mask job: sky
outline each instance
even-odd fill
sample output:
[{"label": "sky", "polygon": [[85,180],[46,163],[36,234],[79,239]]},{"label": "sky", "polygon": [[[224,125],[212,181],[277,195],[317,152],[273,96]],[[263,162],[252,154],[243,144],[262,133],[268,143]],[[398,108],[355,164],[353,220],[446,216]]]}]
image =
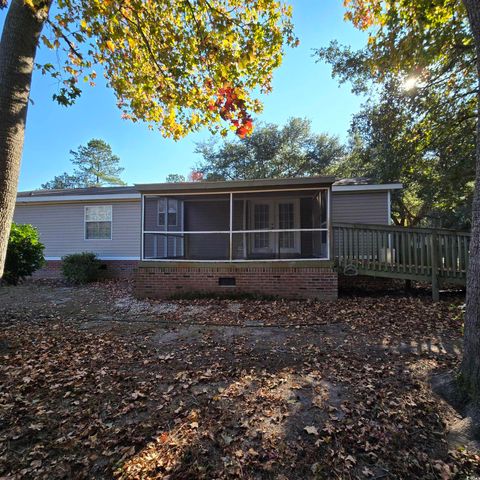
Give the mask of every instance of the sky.
[{"label": "sky", "polygon": [[[101,138],[110,144],[114,153],[119,156],[124,170],[122,177],[128,184],[162,182],[169,173],[188,175],[192,168],[201,161],[201,157],[194,153],[196,143],[206,140],[212,136],[206,129],[176,142],[162,137],[158,130],[149,130],[145,124],[134,124],[121,118],[121,113],[116,106],[113,92],[105,86],[86,87],[80,99],[71,107],[62,107],[51,100],[57,86],[53,80],[37,71],[33,77],[31,97],[32,103],[29,107],[24,150],[19,185],[19,191],[40,188],[41,184],[66,171],[72,172],[69,151],[87,143],[91,138]],[[352,94],[349,85],[339,86],[337,81],[331,78],[331,70],[328,65],[314,62],[313,49],[328,45],[331,40],[338,39],[340,43],[359,48],[365,43],[367,37],[343,20],[343,0],[292,0],[295,31],[300,41],[300,47],[287,49],[282,65],[274,72],[273,91],[268,95],[263,96],[264,110],[257,118],[263,122],[283,124],[291,117],[303,117],[311,119],[314,132],[326,132],[345,140],[352,115],[358,111],[363,99]],[[47,59],[53,52],[40,49],[39,60]],[[0,15],[0,29],[6,14],[4,9]]]}]

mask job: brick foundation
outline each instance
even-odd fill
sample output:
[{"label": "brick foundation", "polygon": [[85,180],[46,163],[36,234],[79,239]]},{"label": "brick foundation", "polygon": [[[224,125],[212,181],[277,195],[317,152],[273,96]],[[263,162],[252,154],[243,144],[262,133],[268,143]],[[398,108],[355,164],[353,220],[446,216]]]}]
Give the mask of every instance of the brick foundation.
[{"label": "brick foundation", "polygon": [[[101,274],[102,278],[132,278],[135,270],[139,262],[136,260],[100,260],[102,265]],[[33,279],[57,279],[62,278],[61,267],[61,260],[49,260],[44,267],[37,271],[32,276]]]},{"label": "brick foundation", "polygon": [[[333,269],[333,265],[329,262],[311,262],[245,263],[224,264],[212,263],[186,263],[141,262],[135,272],[135,295],[139,298],[168,298],[188,293],[239,294],[245,293],[252,294],[274,296],[293,299],[310,299],[333,300],[337,298],[338,291],[337,274]],[[233,278],[236,285],[220,285],[221,281],[231,283]]]}]

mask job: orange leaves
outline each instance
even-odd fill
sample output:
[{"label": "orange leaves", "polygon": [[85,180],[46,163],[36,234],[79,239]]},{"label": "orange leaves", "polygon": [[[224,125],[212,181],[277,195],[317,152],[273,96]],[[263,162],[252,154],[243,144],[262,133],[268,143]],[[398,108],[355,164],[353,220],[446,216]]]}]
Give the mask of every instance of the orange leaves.
[{"label": "orange leaves", "polygon": [[217,100],[207,106],[210,111],[217,111],[222,119],[228,121],[235,129],[236,134],[241,138],[251,134],[253,130],[253,121],[247,110],[244,98],[244,92],[239,88],[237,88],[226,85],[218,90],[217,95]]},{"label": "orange leaves", "polygon": [[362,30],[366,30],[378,21],[377,17],[380,13],[382,8],[381,4],[381,0],[344,0],[344,5],[347,9],[345,16],[345,20],[351,21],[356,27]]}]

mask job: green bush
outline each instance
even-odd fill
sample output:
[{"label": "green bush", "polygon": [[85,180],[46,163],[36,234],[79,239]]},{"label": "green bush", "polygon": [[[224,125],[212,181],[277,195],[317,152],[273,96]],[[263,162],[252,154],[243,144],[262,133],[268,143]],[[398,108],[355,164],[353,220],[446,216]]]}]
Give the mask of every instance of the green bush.
[{"label": "green bush", "polygon": [[62,273],[67,280],[75,284],[83,284],[95,281],[98,279],[100,271],[100,266],[101,264],[94,253],[88,252],[82,252],[84,253],[72,254],[62,257]]},{"label": "green bush", "polygon": [[44,245],[40,242],[38,231],[32,225],[22,224],[24,225],[12,223],[6,257],[3,279],[8,283],[15,285],[22,279],[30,275],[44,265],[45,261],[43,253],[44,251]]}]

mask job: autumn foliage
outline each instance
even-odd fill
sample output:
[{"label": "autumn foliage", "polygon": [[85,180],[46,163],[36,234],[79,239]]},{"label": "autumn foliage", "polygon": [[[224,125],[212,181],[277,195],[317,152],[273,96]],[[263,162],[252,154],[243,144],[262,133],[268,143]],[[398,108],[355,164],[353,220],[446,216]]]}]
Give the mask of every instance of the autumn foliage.
[{"label": "autumn foliage", "polygon": [[217,96],[217,100],[209,105],[209,109],[214,112],[218,112],[222,119],[231,123],[235,129],[235,132],[241,139],[248,135],[253,131],[253,124],[252,119],[249,113],[241,90],[230,86],[226,86],[218,90]]},{"label": "autumn foliage", "polygon": [[[270,91],[273,71],[279,66],[286,46],[296,46],[299,42],[294,36],[291,21],[291,8],[277,0],[160,0],[88,0],[80,2],[72,0],[60,0],[56,12],[48,21],[50,28],[40,39],[47,48],[54,49],[63,63],[54,62],[38,65],[42,72],[51,75],[59,81],[60,88],[54,97],[60,104],[71,105],[82,92],[82,82],[94,85],[96,81],[96,68],[101,68],[108,83],[113,88],[124,119],[146,122],[151,127],[158,127],[163,135],[177,139],[206,126],[225,135],[233,129],[241,138],[252,131],[252,114],[260,112],[262,103],[251,95],[256,88],[265,93]],[[41,9],[43,4],[40,0],[26,0],[33,9]]]}]

